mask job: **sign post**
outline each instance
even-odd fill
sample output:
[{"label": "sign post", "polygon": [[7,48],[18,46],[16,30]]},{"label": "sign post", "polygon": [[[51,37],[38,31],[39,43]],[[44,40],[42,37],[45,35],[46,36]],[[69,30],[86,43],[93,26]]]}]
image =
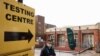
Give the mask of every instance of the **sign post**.
[{"label": "sign post", "polygon": [[35,18],[34,16],[35,10],[32,8],[22,4],[23,3],[19,3],[13,0],[0,0],[0,56],[5,56],[3,55],[10,56],[32,56],[34,55],[34,51],[31,49],[33,47],[34,49],[35,43]]}]

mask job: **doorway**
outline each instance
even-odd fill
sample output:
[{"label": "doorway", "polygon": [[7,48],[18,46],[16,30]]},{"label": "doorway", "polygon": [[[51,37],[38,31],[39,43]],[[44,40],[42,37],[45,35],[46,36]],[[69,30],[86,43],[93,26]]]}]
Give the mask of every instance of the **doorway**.
[{"label": "doorway", "polygon": [[92,34],[87,33],[89,34],[85,34],[81,35],[83,36],[83,39],[82,48],[90,48],[92,50],[94,46],[94,34],[90,33]]}]

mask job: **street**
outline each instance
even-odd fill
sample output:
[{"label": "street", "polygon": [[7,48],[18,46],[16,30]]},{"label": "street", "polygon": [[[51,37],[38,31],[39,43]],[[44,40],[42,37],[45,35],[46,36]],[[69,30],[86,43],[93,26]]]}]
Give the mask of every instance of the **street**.
[{"label": "street", "polygon": [[[56,52],[56,56],[74,56],[72,54],[68,53],[60,52]],[[41,49],[35,49],[35,56],[40,56],[40,53]]]},{"label": "street", "polygon": [[[98,54],[93,51],[89,50],[84,52],[80,54],[78,54],[76,55],[71,52],[70,53],[68,52],[69,53],[64,52],[56,51],[56,56],[100,56],[100,53]],[[35,56],[40,56],[40,53],[41,49],[35,49]]]}]

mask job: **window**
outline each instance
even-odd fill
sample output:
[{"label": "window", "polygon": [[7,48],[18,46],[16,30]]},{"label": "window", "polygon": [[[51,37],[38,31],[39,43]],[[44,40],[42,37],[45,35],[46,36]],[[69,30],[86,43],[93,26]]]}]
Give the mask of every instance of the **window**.
[{"label": "window", "polygon": [[39,27],[39,30],[41,30],[41,27]]},{"label": "window", "polygon": [[55,37],[52,33],[49,37],[49,40],[52,40],[52,45],[54,48],[55,41]]},{"label": "window", "polygon": [[86,33],[84,34],[83,35],[83,41],[82,46],[83,48],[87,48],[94,47],[94,37],[93,33]]},{"label": "window", "polygon": [[41,37],[37,37],[36,41],[39,42],[43,42],[43,39]]},{"label": "window", "polygon": [[41,24],[41,22],[38,22],[38,24]]},{"label": "window", "polygon": [[61,47],[65,47],[66,41],[65,37],[63,35],[59,35],[58,38],[58,45]]}]

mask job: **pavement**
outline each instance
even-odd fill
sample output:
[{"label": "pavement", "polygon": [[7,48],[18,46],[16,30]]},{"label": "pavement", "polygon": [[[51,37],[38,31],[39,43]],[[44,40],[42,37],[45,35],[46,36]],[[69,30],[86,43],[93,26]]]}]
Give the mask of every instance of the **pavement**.
[{"label": "pavement", "polygon": [[[56,52],[56,56],[73,56],[73,54],[63,52],[57,51]],[[35,49],[35,56],[40,56],[41,49]]]},{"label": "pavement", "polygon": [[90,50],[88,50],[82,53],[77,55],[77,56],[81,55],[79,56],[100,56],[100,53],[95,53],[97,52]]},{"label": "pavement", "polygon": [[[56,50],[55,49],[56,55],[57,56],[100,56],[100,53],[95,53],[95,51],[88,50],[79,54],[72,51],[67,51],[67,52]],[[40,56],[41,49],[35,49],[35,56]]]}]

